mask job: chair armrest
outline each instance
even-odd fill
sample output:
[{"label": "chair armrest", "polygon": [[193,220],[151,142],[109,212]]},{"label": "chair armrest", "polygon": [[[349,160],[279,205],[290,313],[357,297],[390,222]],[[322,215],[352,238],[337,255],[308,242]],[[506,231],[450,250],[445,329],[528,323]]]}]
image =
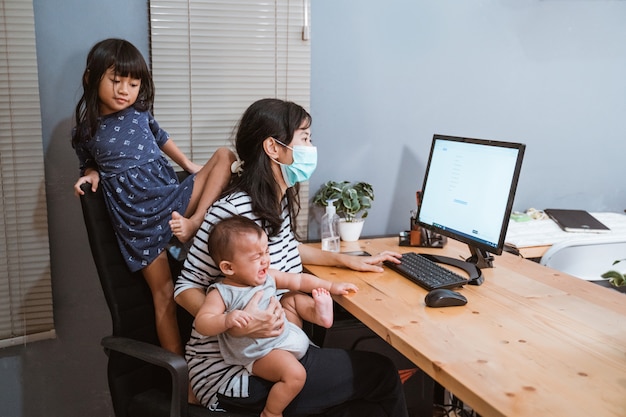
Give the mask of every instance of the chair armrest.
[{"label": "chair armrest", "polygon": [[102,339],[101,343],[104,348],[122,353],[166,369],[168,370],[171,376],[172,386],[172,392],[170,417],[184,417],[188,415],[188,398],[189,380],[188,365],[184,358],[159,346],[124,337],[114,336],[107,336]]}]

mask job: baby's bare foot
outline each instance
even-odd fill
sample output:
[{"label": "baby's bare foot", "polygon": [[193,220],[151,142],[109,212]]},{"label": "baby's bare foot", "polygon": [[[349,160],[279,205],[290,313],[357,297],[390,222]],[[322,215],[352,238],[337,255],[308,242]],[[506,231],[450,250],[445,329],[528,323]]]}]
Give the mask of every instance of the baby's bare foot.
[{"label": "baby's bare foot", "polygon": [[319,288],[312,291],[312,297],[314,301],[315,307],[316,324],[326,328],[330,328],[333,323],[333,301],[329,291],[323,288]]},{"label": "baby's bare foot", "polygon": [[172,218],[169,222],[169,224],[173,234],[175,235],[180,242],[185,243],[195,236],[195,234],[197,231],[197,227],[190,219],[186,218],[174,210],[172,213]]}]

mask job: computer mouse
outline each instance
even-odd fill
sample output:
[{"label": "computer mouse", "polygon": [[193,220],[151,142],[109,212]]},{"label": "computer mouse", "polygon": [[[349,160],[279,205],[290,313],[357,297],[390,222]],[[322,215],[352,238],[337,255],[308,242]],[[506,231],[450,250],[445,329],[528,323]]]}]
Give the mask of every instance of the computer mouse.
[{"label": "computer mouse", "polygon": [[439,307],[460,306],[465,305],[467,301],[466,297],[459,293],[449,289],[433,289],[426,295],[425,300],[426,305],[430,307]]}]

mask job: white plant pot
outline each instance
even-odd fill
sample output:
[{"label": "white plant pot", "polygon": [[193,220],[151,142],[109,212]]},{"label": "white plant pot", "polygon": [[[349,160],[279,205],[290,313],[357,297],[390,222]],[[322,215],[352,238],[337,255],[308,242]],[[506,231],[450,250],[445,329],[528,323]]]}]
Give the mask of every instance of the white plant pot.
[{"label": "white plant pot", "polygon": [[349,222],[345,221],[345,219],[341,219],[339,223],[339,234],[342,241],[350,242],[359,240],[362,230],[364,224],[364,220],[360,219]]}]

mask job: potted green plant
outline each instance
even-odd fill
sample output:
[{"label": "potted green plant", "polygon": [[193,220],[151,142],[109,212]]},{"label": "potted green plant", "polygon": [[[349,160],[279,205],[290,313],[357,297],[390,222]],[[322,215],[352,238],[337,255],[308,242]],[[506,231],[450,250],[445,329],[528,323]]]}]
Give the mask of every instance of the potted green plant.
[{"label": "potted green plant", "polygon": [[[618,287],[626,287],[626,274],[623,274],[615,270],[610,270],[602,274],[602,278],[606,278],[613,286]],[[614,265],[626,260],[625,258],[620,260],[616,260],[613,264]]]},{"label": "potted green plant", "polygon": [[335,205],[337,214],[343,218],[339,225],[339,233],[342,240],[347,241],[354,241],[359,239],[363,224],[363,220],[368,216],[368,211],[371,207],[371,203],[374,199],[374,194],[372,185],[366,182],[334,181],[326,181],[320,188],[313,197],[313,203],[318,206],[325,208],[330,201]]}]

